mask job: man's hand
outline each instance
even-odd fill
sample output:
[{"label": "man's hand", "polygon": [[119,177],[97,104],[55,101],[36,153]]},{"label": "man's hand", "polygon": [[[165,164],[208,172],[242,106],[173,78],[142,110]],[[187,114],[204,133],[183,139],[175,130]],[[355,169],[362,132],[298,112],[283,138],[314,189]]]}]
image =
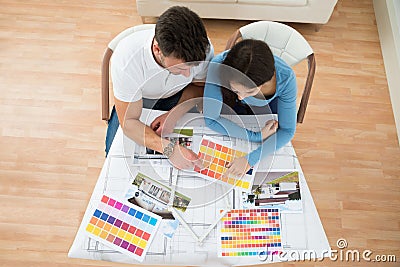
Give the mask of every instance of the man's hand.
[{"label": "man's hand", "polygon": [[172,133],[176,122],[176,120],[173,120],[172,115],[173,114],[169,111],[161,115],[154,119],[154,121],[150,124],[150,128],[158,135],[161,136],[162,133],[162,135],[166,135]]},{"label": "man's hand", "polygon": [[190,169],[194,167],[194,166],[198,166],[199,168],[203,169],[204,167],[201,160],[198,157],[193,151],[184,147],[180,145],[176,144],[174,148],[173,152],[169,159],[174,166],[179,169]]},{"label": "man's hand", "polygon": [[262,129],[261,131],[262,135],[262,140],[264,140],[268,138],[268,137],[272,135],[277,131],[278,127],[278,121],[274,120],[268,120],[265,125]]},{"label": "man's hand", "polygon": [[232,162],[230,162],[226,165],[227,169],[227,170],[224,175],[226,177],[232,176],[242,177],[249,171],[251,167],[245,157],[235,158]]}]

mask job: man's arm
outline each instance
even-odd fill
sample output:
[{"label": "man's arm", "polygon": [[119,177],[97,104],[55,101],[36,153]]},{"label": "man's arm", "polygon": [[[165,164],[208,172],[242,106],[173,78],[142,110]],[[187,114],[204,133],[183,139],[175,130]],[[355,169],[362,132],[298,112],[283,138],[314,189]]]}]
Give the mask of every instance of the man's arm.
[{"label": "man's arm", "polygon": [[201,82],[199,81],[197,82],[193,82],[188,85],[185,87],[180,99],[178,103],[178,105],[190,99],[202,97],[203,95],[204,90],[205,82]]},{"label": "man's arm", "polygon": [[[142,100],[130,103],[121,101],[115,98],[115,105],[121,127],[126,135],[138,144],[159,152],[163,154],[163,148],[168,145],[170,141],[159,136],[148,126],[141,122],[139,119],[142,112]],[[174,166],[180,169],[187,169],[193,167],[194,164],[202,166],[198,160],[197,155],[192,151],[176,144],[173,153],[169,159]]]},{"label": "man's arm", "polygon": [[165,139],[160,138],[152,129],[140,121],[139,119],[142,112],[142,100],[134,102],[124,102],[119,100],[115,98],[115,105],[121,127],[126,135],[138,144],[145,146],[153,150],[163,153],[163,147],[169,143],[169,141]]},{"label": "man's arm", "polygon": [[[152,122],[150,126],[155,132],[158,135],[171,133],[176,122],[186,113],[192,108],[196,105],[202,105],[202,99],[204,88],[204,82],[193,82],[185,87],[183,92],[177,104],[173,109],[162,115],[158,117]],[[187,101],[192,100],[193,101]]]}]

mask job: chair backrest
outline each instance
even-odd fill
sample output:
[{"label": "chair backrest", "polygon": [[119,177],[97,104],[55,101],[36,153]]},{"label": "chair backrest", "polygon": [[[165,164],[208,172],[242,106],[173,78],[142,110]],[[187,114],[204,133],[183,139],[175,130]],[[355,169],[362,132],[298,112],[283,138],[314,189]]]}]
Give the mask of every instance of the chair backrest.
[{"label": "chair backrest", "polygon": [[226,49],[230,49],[235,43],[241,39],[252,39],[261,40],[267,43],[274,55],[278,56],[284,60],[289,66],[293,66],[306,59],[308,60],[308,73],[300,104],[297,115],[297,122],[302,123],[303,121],[310,94],[316,67],[315,58],[312,48],[302,35],[290,26],[281,23],[269,21],[258,21],[244,26],[232,34],[226,45]]},{"label": "chair backrest", "polygon": [[142,24],[144,25],[139,25],[131,27],[126,29],[120,33],[110,41],[104,55],[102,65],[102,105],[102,120],[109,121],[109,109],[110,111],[109,102],[109,83],[110,85],[109,76],[109,69],[110,59],[114,51],[118,44],[121,40],[135,32],[143,30],[154,29],[156,24]]}]

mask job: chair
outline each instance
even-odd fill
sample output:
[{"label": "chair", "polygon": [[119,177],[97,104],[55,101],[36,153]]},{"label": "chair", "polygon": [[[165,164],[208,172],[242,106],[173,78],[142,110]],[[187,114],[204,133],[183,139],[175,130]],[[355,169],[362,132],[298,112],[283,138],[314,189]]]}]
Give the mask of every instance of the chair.
[{"label": "chair", "polygon": [[109,103],[109,67],[110,59],[116,47],[121,40],[133,33],[139,31],[144,30],[151,29],[155,28],[155,24],[142,24],[144,25],[139,25],[131,27],[125,30],[120,33],[109,43],[104,55],[102,65],[102,89],[101,93],[102,101],[102,120],[107,122],[109,119],[109,114],[110,110]]},{"label": "chair", "polygon": [[260,21],[245,25],[232,34],[227,43],[226,49],[232,48],[235,43],[241,39],[255,39],[265,41],[269,46],[273,54],[283,59],[289,66],[293,66],[306,59],[308,60],[308,72],[305,85],[298,110],[297,115],[297,123],[302,123],[304,118],[310,94],[316,67],[315,57],[312,48],[301,34],[291,27],[281,23],[268,21]]}]

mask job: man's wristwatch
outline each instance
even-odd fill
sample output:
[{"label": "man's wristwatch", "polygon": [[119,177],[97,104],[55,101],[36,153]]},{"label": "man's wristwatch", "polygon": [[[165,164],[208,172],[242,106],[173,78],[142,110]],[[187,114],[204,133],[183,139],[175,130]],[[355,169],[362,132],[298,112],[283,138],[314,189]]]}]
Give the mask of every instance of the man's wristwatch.
[{"label": "man's wristwatch", "polygon": [[170,142],[167,146],[165,146],[163,150],[163,154],[168,158],[170,158],[170,157],[172,154],[174,150],[175,142],[171,141]]}]

